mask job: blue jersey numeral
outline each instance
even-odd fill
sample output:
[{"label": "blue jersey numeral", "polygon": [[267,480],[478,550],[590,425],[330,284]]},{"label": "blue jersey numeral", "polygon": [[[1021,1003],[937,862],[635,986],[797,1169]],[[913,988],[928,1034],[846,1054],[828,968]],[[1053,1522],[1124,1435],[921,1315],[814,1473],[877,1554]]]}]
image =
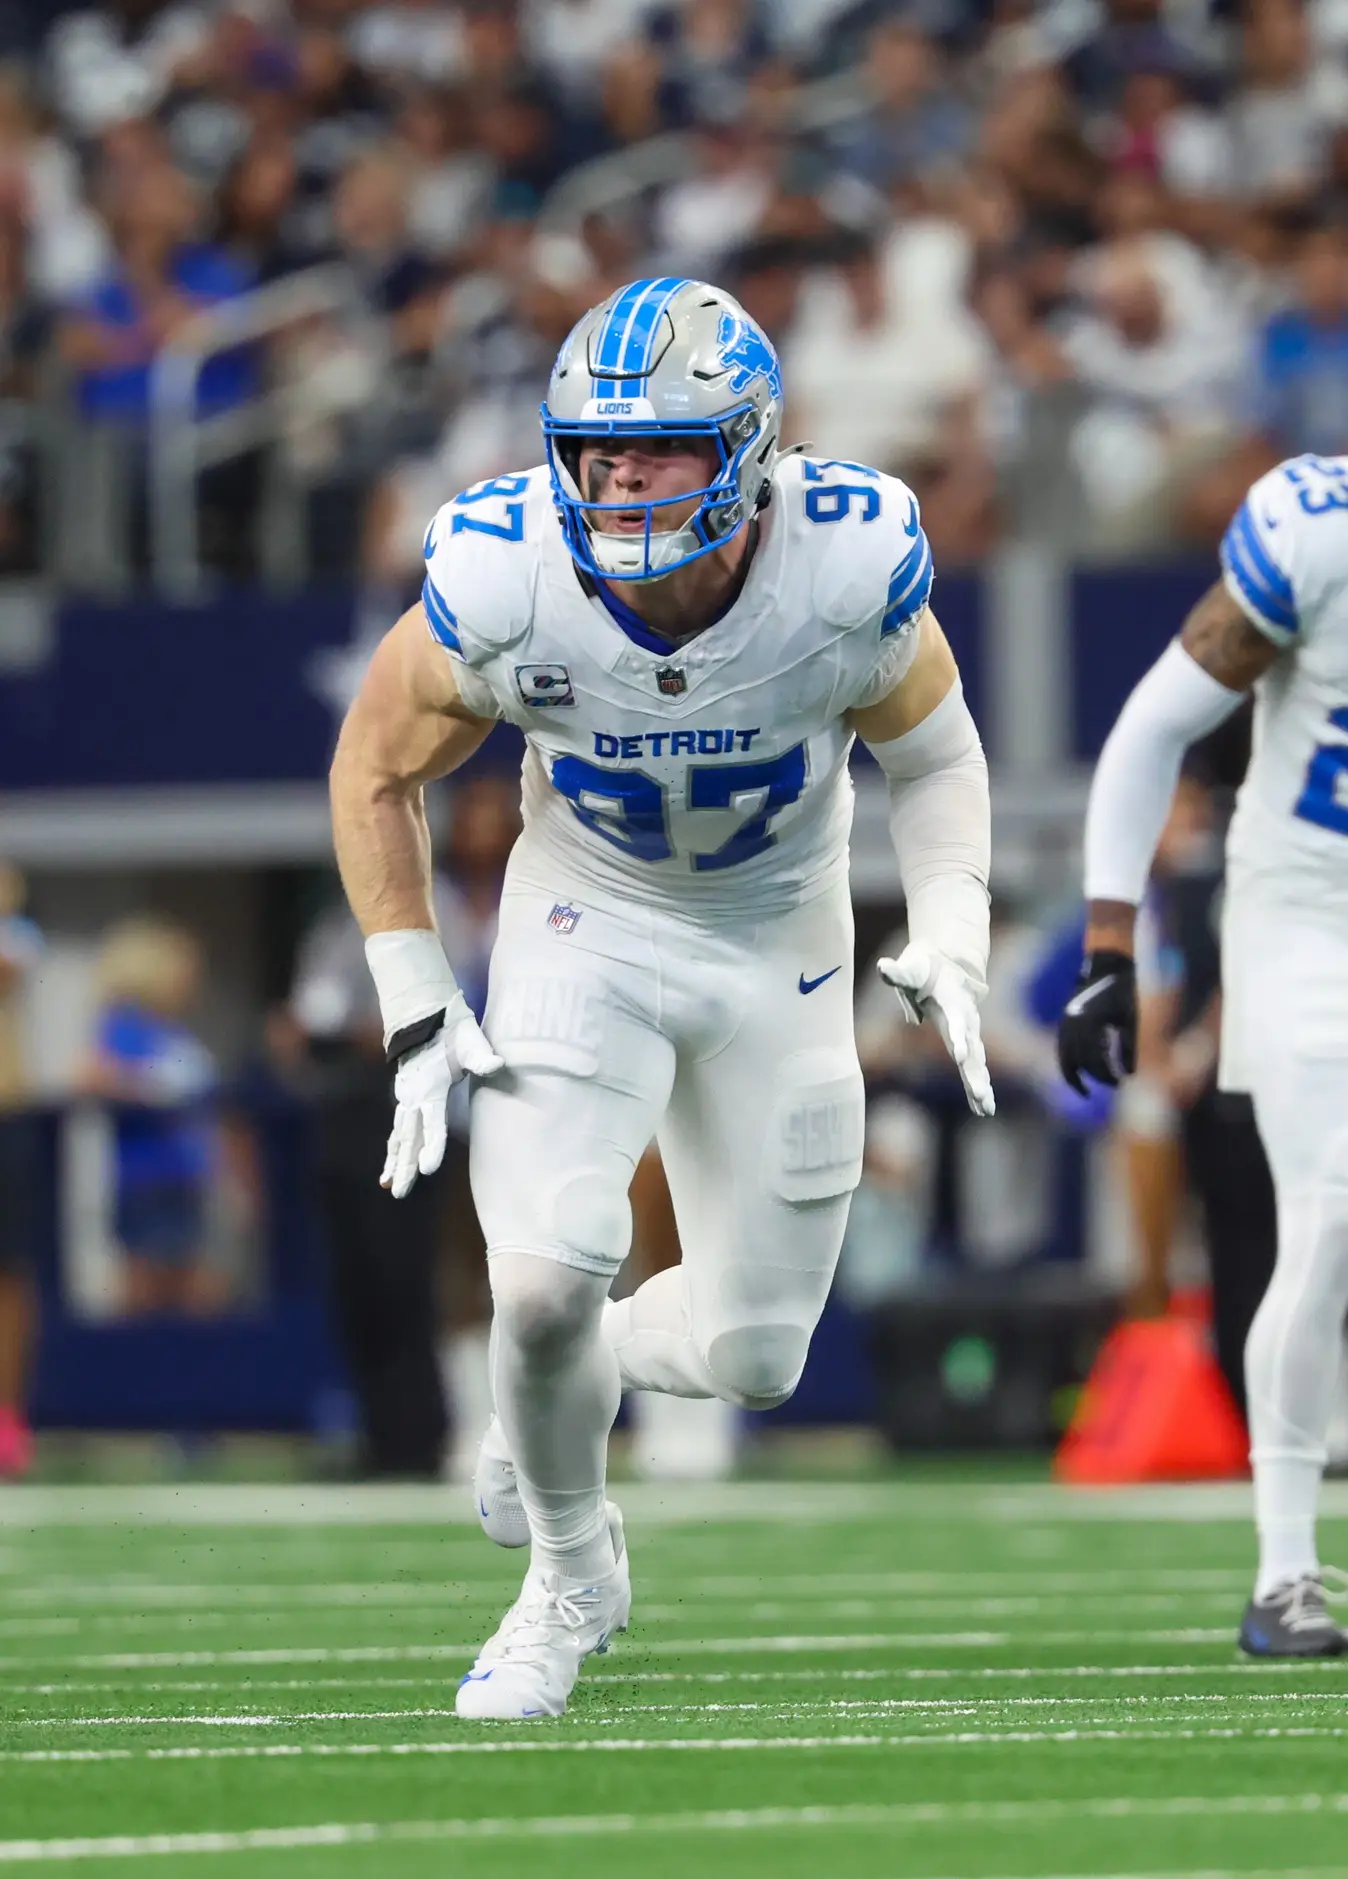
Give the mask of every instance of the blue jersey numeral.
[{"label": "blue jersey numeral", "polygon": [[818,463],[806,461],[803,466],[804,481],[815,486],[806,490],[804,500],[805,515],[813,523],[833,523],[849,516],[854,499],[862,505],[861,522],[871,522],[880,515],[881,497],[878,488],[866,483],[833,483],[826,480],[826,471],[841,470],[853,476],[878,480],[878,472],[866,466],[831,460]]},{"label": "blue jersey numeral", "polygon": [[[1311,758],[1302,792],[1294,808],[1294,815],[1338,834],[1348,835],[1348,743],[1327,743],[1317,747]],[[1331,712],[1328,722],[1332,728],[1348,733],[1348,706]]]},{"label": "blue jersey numeral", "polygon": [[[694,872],[712,871],[734,866],[774,846],[777,838],[767,829],[770,816],[801,798],[808,775],[807,747],[802,743],[776,757],[756,763],[694,766],[689,773],[688,802],[691,809],[740,810],[747,819],[717,850],[691,855]],[[644,772],[619,770],[567,755],[553,760],[552,781],[585,826],[635,859],[653,863],[669,859],[676,853],[669,838],[666,793],[661,783]]]},{"label": "blue jersey numeral", "polygon": [[675,853],[667,832],[665,794],[660,782],[643,772],[611,769],[568,754],[553,761],[552,783],[570,802],[579,819],[600,836],[640,861],[657,862],[670,858]]},{"label": "blue jersey numeral", "polygon": [[717,850],[692,856],[695,872],[713,871],[737,865],[775,845],[777,837],[768,831],[769,818],[776,812],[801,798],[807,778],[807,752],[803,743],[773,759],[755,763],[696,767],[689,777],[689,806],[693,809],[742,809],[750,818]]},{"label": "blue jersey numeral", "polygon": [[1285,473],[1290,483],[1296,488],[1299,505],[1304,512],[1310,515],[1324,514],[1336,509],[1348,509],[1348,468],[1341,464],[1315,457],[1309,457],[1287,467]]},{"label": "blue jersey numeral", "polygon": [[[506,519],[504,523],[490,521],[478,517],[457,514],[453,517],[451,533],[479,532],[512,542],[522,541],[524,537],[524,504],[507,500],[504,511]],[[491,498],[507,498],[517,496],[526,489],[528,481],[527,475],[507,475],[488,480],[465,491],[453,499],[455,508],[470,506]]]}]

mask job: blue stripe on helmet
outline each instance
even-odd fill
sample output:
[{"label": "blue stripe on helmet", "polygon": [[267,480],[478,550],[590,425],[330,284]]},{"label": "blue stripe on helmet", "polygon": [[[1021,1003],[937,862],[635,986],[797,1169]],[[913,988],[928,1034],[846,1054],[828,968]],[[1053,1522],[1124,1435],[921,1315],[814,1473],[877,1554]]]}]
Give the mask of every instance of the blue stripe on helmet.
[{"label": "blue stripe on helmet", "polygon": [[632,283],[617,296],[601,329],[593,360],[596,368],[617,368],[624,335],[630,318],[643,297],[657,283],[647,279]]},{"label": "blue stripe on helmet", "polygon": [[630,322],[630,328],[619,364],[623,370],[643,375],[649,370],[654,339],[660,320],[671,301],[687,283],[682,279],[666,278],[652,284],[652,293],[638,305]]},{"label": "blue stripe on helmet", "polygon": [[[676,294],[689,283],[682,278],[664,277],[635,282],[621,292],[605,320],[594,356],[595,369],[644,376],[649,369],[651,352],[659,320]],[[639,395],[639,390],[624,388],[623,395]]]}]

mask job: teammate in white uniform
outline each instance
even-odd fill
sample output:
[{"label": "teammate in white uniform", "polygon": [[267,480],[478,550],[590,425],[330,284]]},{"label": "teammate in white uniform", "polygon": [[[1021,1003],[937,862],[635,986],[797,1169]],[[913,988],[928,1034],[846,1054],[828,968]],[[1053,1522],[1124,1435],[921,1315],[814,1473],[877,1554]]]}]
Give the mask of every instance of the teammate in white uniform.
[{"label": "teammate in white uniform", "polygon": [[1279,1249],[1276,1270],[1248,1337],[1246,1363],[1260,1562],[1239,1640],[1250,1655],[1336,1655],[1348,1648],[1348,1636],[1329,1618],[1315,1538],[1316,1505],[1348,1297],[1348,459],[1304,456],[1284,463],[1254,484],[1222,542],[1223,574],[1128,701],[1099,759],[1086,824],[1087,959],[1058,1034],[1063,1071],[1079,1089],[1083,1073],[1111,1083],[1134,1066],[1133,920],[1185,747],[1214,728],[1255,688],[1254,752],[1229,834],[1223,948],[1222,1088],[1251,1092],[1278,1193]]},{"label": "teammate in white uniform", "polygon": [[[460,1714],[503,1719],[561,1714],[583,1658],[626,1622],[631,1588],[619,1511],[604,1499],[606,1444],[622,1388],[772,1407],[793,1391],[830,1284],[862,1155],[862,1084],[851,1030],[853,934],[847,875],[852,735],[863,734],[889,776],[911,945],[882,968],[915,1020],[929,1015],[941,1030],[978,1114],[994,1107],[976,1016],[987,964],[987,771],[949,649],[927,604],[933,570],[915,499],[902,483],[862,467],[776,453],[783,387],[771,344],[731,297],[700,282],[634,282],[584,318],[559,354],[543,415],[548,466],[491,480],[454,498],[430,524],[424,596],[382,643],[343,730],[332,774],[336,849],[379,993],[398,1104],[384,1179],[397,1196],[440,1161],[448,1087],[470,1073],[472,1184],[490,1255],[496,1413],[477,1477],[483,1525],[500,1542],[533,1544],[524,1590],[458,1690]],[[525,731],[525,828],[509,864],[483,1029],[467,1013],[432,927],[421,785],[462,762],[501,717]],[[658,1134],[675,1204],[685,1261],[616,1305],[606,1295],[630,1242],[629,1188],[637,1159]]]}]

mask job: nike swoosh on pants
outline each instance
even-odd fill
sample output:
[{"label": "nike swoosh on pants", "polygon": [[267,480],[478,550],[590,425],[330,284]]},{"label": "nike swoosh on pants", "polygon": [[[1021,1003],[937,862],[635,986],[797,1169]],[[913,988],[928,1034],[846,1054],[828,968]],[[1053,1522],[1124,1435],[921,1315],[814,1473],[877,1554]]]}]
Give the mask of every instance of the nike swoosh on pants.
[{"label": "nike swoosh on pants", "polygon": [[814,979],[807,980],[802,972],[799,978],[798,988],[801,993],[807,995],[832,977],[842,969],[838,966]]}]

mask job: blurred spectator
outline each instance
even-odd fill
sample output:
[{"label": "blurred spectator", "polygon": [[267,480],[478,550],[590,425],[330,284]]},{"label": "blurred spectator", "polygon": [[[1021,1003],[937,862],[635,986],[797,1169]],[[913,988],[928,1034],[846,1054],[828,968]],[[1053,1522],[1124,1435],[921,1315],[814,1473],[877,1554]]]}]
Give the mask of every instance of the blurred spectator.
[{"label": "blurred spectator", "polygon": [[61,300],[86,290],[106,268],[109,242],[103,225],[83,199],[79,167],[72,149],[40,124],[28,83],[18,67],[0,67],[0,197],[7,215],[26,243],[26,273],[35,295],[45,301]]},{"label": "blurred spectator", "polygon": [[104,7],[71,13],[54,25],[47,47],[52,95],[63,121],[80,137],[96,136],[113,124],[153,113],[175,83],[191,77],[193,63],[206,47],[209,25],[206,9],[169,0],[111,0]]},{"label": "blurred spectator", "polygon": [[[60,342],[66,362],[77,372],[80,403],[86,417],[143,424],[148,413],[150,364],[157,350],[187,327],[197,310],[245,291],[252,281],[247,266],[201,236],[201,204],[186,178],[163,161],[110,180],[104,200],[115,248],[115,264],[83,301],[74,303],[60,321]],[[198,409],[204,415],[234,408],[256,392],[256,367],[247,350],[213,354],[199,377]]]},{"label": "blurred spectator", "polygon": [[1331,133],[1348,119],[1348,75],[1338,58],[1313,59],[1308,11],[1294,0],[1258,0],[1245,15],[1243,29],[1244,86],[1229,103],[1227,114],[1234,146],[1234,178],[1238,192],[1247,197],[1303,200],[1310,194]]},{"label": "blurred spectator", "polygon": [[467,54],[463,19],[458,9],[444,5],[442,0],[397,0],[397,4],[375,5],[357,12],[348,37],[353,55],[365,69],[390,84],[408,80],[436,84],[459,75],[466,62]]},{"label": "blurred spectator", "polygon": [[1217,915],[1224,875],[1220,815],[1206,775],[1213,739],[1186,763],[1158,851],[1138,956],[1140,998],[1137,1073],[1123,1088],[1116,1111],[1141,1266],[1130,1302],[1139,1315],[1161,1314],[1168,1304],[1170,1263],[1185,1201],[1192,1193],[1198,1212],[1211,1281],[1216,1355],[1234,1399],[1243,1410],[1245,1403],[1243,1353],[1251,1322],[1272,1274],[1277,1248],[1276,1199],[1249,1097],[1221,1092],[1216,1085],[1221,1003]]},{"label": "blurred spectator", "polygon": [[847,165],[884,192],[913,189],[964,156],[974,139],[974,122],[969,110],[946,82],[938,49],[915,23],[891,19],[876,27],[866,47],[865,72],[874,102],[859,126],[838,136],[838,152]]},{"label": "blurred spectator", "polygon": [[1143,237],[1111,243],[1094,261],[1089,280],[1087,306],[1072,318],[1063,335],[1063,351],[1090,403],[1070,440],[1071,458],[1088,501],[1095,547],[1128,553],[1165,539],[1170,532],[1168,517],[1177,488],[1207,466],[1230,440],[1233,429],[1231,413],[1239,362],[1238,334],[1211,313],[1201,298],[1178,291]]},{"label": "blurred spectator", "polygon": [[539,385],[545,383],[555,352],[592,295],[588,280],[564,290],[541,278],[530,225],[522,222],[498,223],[484,238],[482,253],[497,264],[458,282],[446,301],[445,319],[455,341],[455,375],[461,393],[433,452],[406,460],[394,470],[376,494],[367,519],[365,569],[373,580],[400,583],[419,566],[428,519],[450,496],[479,480],[540,461],[538,422]]},{"label": "blurred spectator", "polygon": [[655,217],[655,241],[669,272],[698,278],[715,276],[720,259],[756,231],[773,194],[773,178],[766,151],[736,121],[704,119],[696,132],[696,172],[685,181],[674,185],[662,195]]},{"label": "blurred spectator", "polygon": [[31,1462],[31,1440],[26,1413],[29,1356],[34,1339],[36,1299],[31,1273],[33,1219],[32,1146],[24,1111],[30,1097],[21,1034],[20,1000],[24,981],[40,957],[43,942],[36,926],[22,916],[25,884],[16,869],[0,862],[0,1481],[25,1474]]},{"label": "blurred spectator", "polygon": [[1255,366],[1248,389],[1250,425],[1234,451],[1190,492],[1186,515],[1191,532],[1206,543],[1217,541],[1251,482],[1283,457],[1305,453],[1332,455],[1348,450],[1348,234],[1339,226],[1314,229],[1301,240],[1297,258],[1295,300],[1267,322],[1254,350]]},{"label": "blurred spectator", "polygon": [[[468,1087],[464,1082],[450,1101],[450,1135],[444,1160],[441,1243],[440,1364],[452,1435],[446,1471],[452,1480],[471,1481],[480,1443],[493,1413],[488,1352],[491,1313],[484,1242],[472,1198],[468,1151]],[[449,828],[439,846],[436,915],[446,953],[470,1007],[479,1019],[485,1013],[489,963],[497,932],[499,904],[506,864],[521,827],[519,777],[485,773],[456,781],[448,789]]]},{"label": "blurred spectator", "polygon": [[112,1104],[116,1171],[116,1233],[125,1255],[123,1305],[128,1313],[215,1310],[222,1304],[220,1281],[203,1256],[207,1197],[217,1160],[217,1132],[209,1106],[219,1084],[215,1061],[187,1023],[199,998],[203,962],[197,942],[187,930],[154,918],[137,918],[113,927],[103,943],[98,968],[100,1006],[93,1048],[77,1080],[81,1092]]},{"label": "blurred spectator", "polygon": [[624,49],[633,50],[644,19],[654,10],[658,0],[525,0],[521,10],[521,39],[527,61],[561,92],[573,109],[582,110],[592,107],[612,55]]},{"label": "blurred spectator", "polygon": [[489,158],[474,147],[470,137],[471,119],[466,96],[421,88],[406,97],[395,126],[398,147],[411,169],[407,224],[409,237],[426,255],[442,259],[456,255],[478,225],[487,208],[495,174]]},{"label": "blurred spectator", "polygon": [[648,22],[649,39],[659,52],[672,112],[681,121],[712,118],[725,122],[739,113],[751,72],[768,57],[772,49],[767,23],[772,7],[753,0],[681,0],[679,5],[661,4]]},{"label": "blurred spectator", "polygon": [[781,345],[794,433],[814,439],[824,454],[905,473],[919,465],[940,462],[948,447],[946,424],[958,402],[984,383],[987,342],[963,298],[967,245],[954,224],[933,220],[904,224],[882,250],[867,234],[839,234],[825,249],[835,266],[805,282],[794,323]]},{"label": "blurred spectator", "polygon": [[283,136],[259,136],[242,151],[225,176],[220,187],[216,241],[249,280],[260,286],[309,264],[317,257],[303,232],[297,201],[299,174],[292,145]]},{"label": "blurred spectator", "polygon": [[[393,1110],[378,1007],[359,929],[343,899],[321,913],[302,942],[288,1009],[273,1020],[273,1044],[285,1060],[299,1060],[301,1081],[316,1105],[316,1181],[326,1235],[334,1326],[360,1408],[363,1470],[377,1476],[439,1478],[447,1430],[446,1385],[457,1417],[455,1467],[464,1468],[485,1426],[485,1266],[468,1188],[464,1136],[466,1088],[458,1100],[455,1131],[439,1174],[418,1180],[407,1197],[396,1202],[379,1184]],[[459,785],[453,796],[448,854],[459,874],[458,885],[437,869],[433,891],[434,918],[466,997],[482,1010],[504,861],[518,829],[518,785],[484,781]],[[436,1293],[441,1267],[447,1267],[443,1319],[448,1335],[440,1345]]]},{"label": "blurred spectator", "polygon": [[1348,233],[1341,226],[1314,230],[1303,240],[1296,270],[1297,293],[1293,304],[1270,319],[1260,342],[1255,386],[1256,432],[1267,440],[1275,458],[1304,453],[1331,455],[1348,450]]}]

